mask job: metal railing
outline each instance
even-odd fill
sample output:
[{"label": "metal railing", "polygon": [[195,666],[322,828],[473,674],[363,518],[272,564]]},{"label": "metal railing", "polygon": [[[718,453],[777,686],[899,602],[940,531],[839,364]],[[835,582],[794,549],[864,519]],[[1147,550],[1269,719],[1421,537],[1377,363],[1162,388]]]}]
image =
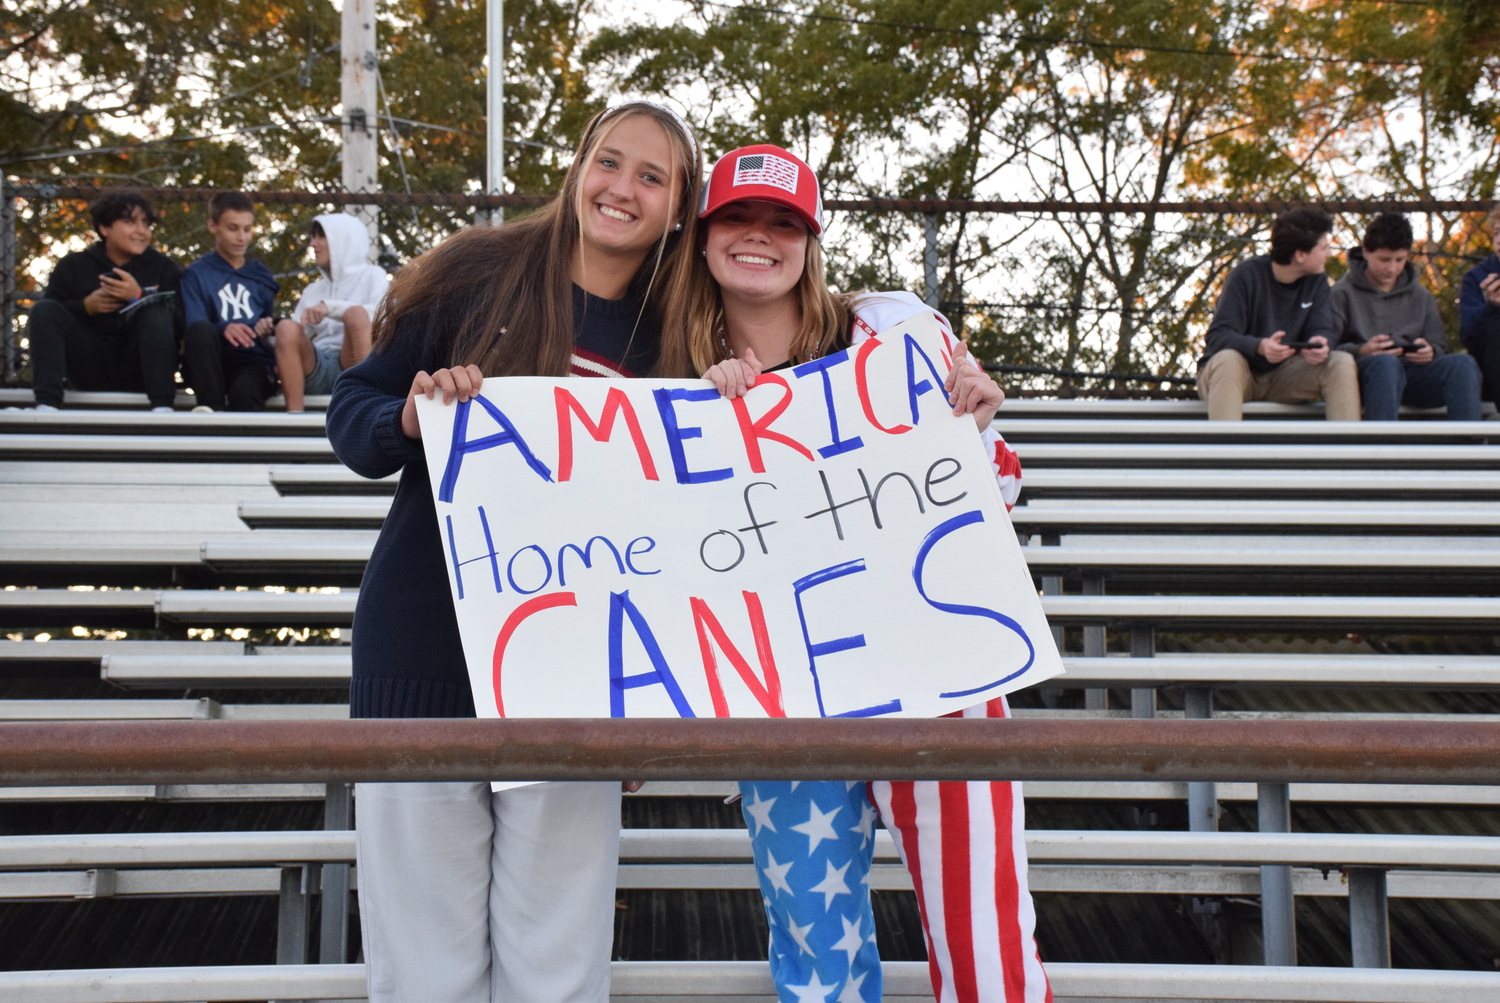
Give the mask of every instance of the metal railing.
[{"label": "metal railing", "polygon": [[34,786],[125,783],[338,782],[473,780],[687,780],[884,778],[905,779],[1131,780],[1500,784],[1500,723],[1461,721],[1306,722],[1144,719],[1105,721],[950,719],[812,720],[383,719],[334,721],[29,722],[0,724],[0,785]]},{"label": "metal railing", "polygon": [[[264,782],[344,784],[357,781],[834,779],[948,779],[1234,781],[1260,783],[1264,832],[1284,831],[1287,782],[1500,784],[1500,721],[1440,721],[1012,720],[968,720],[384,719],[332,721],[0,723],[0,786]],[[1351,937],[1355,968],[1390,968],[1385,863],[1348,863]],[[1295,966],[1295,930],[1288,863],[1262,864],[1262,929],[1268,965]],[[294,964],[306,959],[308,939],[303,864],[283,872],[283,919],[292,916],[292,936],[284,930],[278,960]],[[325,887],[324,962],[344,961],[344,910],[328,907]],[[338,864],[332,900],[347,901],[347,864]],[[349,816],[342,812],[329,825],[347,829]]]}]

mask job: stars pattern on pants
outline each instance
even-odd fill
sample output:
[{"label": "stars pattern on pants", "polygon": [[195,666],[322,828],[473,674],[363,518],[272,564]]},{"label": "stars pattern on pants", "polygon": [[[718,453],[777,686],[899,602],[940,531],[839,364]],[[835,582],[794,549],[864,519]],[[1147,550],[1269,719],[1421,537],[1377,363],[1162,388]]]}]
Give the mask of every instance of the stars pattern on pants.
[{"label": "stars pattern on pants", "polygon": [[881,993],[872,917],[868,900],[868,863],[879,813],[865,796],[865,784],[836,782],[770,782],[763,784],[743,784],[741,806],[751,834],[771,931],[771,951],[782,1003],[873,1003]]}]

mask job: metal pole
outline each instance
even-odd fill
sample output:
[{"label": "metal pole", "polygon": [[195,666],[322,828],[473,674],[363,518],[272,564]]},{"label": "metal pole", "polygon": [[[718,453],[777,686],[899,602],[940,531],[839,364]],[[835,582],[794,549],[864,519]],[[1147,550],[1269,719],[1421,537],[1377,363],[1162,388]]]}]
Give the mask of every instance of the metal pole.
[{"label": "metal pole", "polygon": [[1350,922],[1352,965],[1356,968],[1389,968],[1391,964],[1387,877],[1385,869],[1372,867],[1350,867],[1347,872],[1349,890],[1348,903]]},{"label": "metal pole", "polygon": [[[487,7],[487,42],[488,62],[487,85],[487,144],[486,191],[492,194],[503,194],[505,173],[504,162],[504,102],[505,46],[503,0],[489,0]],[[488,212],[488,223],[499,226],[503,221],[504,207],[498,206]]]},{"label": "metal pole", "polygon": [[[1131,717],[1139,719],[1154,718],[1156,711],[1156,689],[1149,688],[1135,688],[1131,690]],[[1136,658],[1147,658],[1154,657],[1155,630],[1151,625],[1132,627],[1131,636],[1131,657]]]},{"label": "metal pole", "polygon": [[15,327],[16,313],[15,282],[16,260],[16,220],[15,195],[8,178],[0,178],[0,274],[0,324],[4,324],[0,331],[0,385],[8,384],[17,373],[19,358],[19,340]]},{"label": "metal pole", "polygon": [[[1219,812],[1214,781],[1194,781],[1187,784],[1187,799],[1189,830],[1194,831],[1217,831]],[[1187,719],[1207,720],[1212,718],[1213,690],[1207,687],[1188,687],[1184,694],[1184,714]]]},{"label": "metal pole", "polygon": [[925,302],[934,309],[938,308],[940,302],[938,276],[937,218],[935,213],[926,213],[923,217],[925,243],[924,266]]},{"label": "metal pole", "polygon": [[[1083,653],[1085,657],[1100,658],[1105,657],[1107,640],[1106,627],[1101,624],[1088,624],[1083,627]],[[1091,688],[1085,690],[1085,709],[1102,711],[1108,709],[1109,690],[1105,688]],[[1089,575],[1084,577],[1082,584],[1082,592],[1086,595],[1103,595],[1105,590],[1103,577],[1098,575]]]},{"label": "metal pole", "polygon": [[[342,964],[348,960],[348,915],[351,865],[343,863],[329,863],[322,866],[320,935],[319,942],[319,962],[323,964]],[[325,794],[325,831],[345,831],[353,828],[352,785],[341,783],[328,784]]]},{"label": "metal pole", "polygon": [[[1286,865],[1264,865],[1260,867],[1261,885],[1262,931],[1265,966],[1296,966],[1295,906],[1291,880],[1291,868]],[[1258,785],[1258,828],[1262,833],[1290,833],[1290,805],[1288,784],[1279,782],[1263,782]]]},{"label": "metal pole", "polygon": [[[342,161],[342,181],[346,190],[352,192],[375,192],[378,188],[378,131],[376,17],[374,0],[344,0],[341,18],[341,83],[343,156]],[[378,251],[378,210],[372,206],[362,206],[350,212],[364,222],[370,233],[372,255]]]}]

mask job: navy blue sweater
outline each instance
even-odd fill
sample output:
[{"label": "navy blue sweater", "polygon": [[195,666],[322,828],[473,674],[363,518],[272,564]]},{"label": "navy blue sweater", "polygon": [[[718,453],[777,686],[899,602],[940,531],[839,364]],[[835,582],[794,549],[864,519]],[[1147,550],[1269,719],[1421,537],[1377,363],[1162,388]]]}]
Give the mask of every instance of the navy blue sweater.
[{"label": "navy blue sweater", "polygon": [[[329,438],[340,460],[356,473],[377,479],[401,471],[396,494],[363,577],[354,623],[350,715],[356,718],[407,717],[474,717],[475,710],[458,629],[422,442],[404,436],[400,417],[415,374],[450,366],[451,330],[445,333],[441,318],[405,319],[389,344],[339,376],[325,417]],[[642,317],[639,297],[611,301],[588,297],[574,287],[575,375],[596,375],[602,359],[623,376],[643,375],[654,364],[659,332],[650,317]],[[434,327],[436,338],[424,337]]]}]

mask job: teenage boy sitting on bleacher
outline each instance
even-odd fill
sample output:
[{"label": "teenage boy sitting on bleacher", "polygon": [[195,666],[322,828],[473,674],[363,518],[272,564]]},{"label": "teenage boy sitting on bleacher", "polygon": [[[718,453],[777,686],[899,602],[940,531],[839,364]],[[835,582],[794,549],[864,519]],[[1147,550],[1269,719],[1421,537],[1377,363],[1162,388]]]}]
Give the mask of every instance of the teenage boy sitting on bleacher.
[{"label": "teenage boy sitting on bleacher", "polygon": [[1356,357],[1365,420],[1396,421],[1401,403],[1422,407],[1446,406],[1448,420],[1480,420],[1480,368],[1471,356],[1446,354],[1447,338],[1433,296],[1418,282],[1416,268],[1409,259],[1414,233],[1405,215],[1385,212],[1371,221],[1359,247],[1349,250],[1349,270],[1332,288],[1332,309],[1336,347]]},{"label": "teenage boy sitting on bleacher", "polygon": [[1348,353],[1333,352],[1329,286],[1324,272],[1333,220],[1327,213],[1311,208],[1295,208],[1277,215],[1271,230],[1271,253],[1246,260],[1231,271],[1220,294],[1207,335],[1205,355],[1200,359],[1197,386],[1199,397],[1207,402],[1210,420],[1241,420],[1246,399],[1291,403],[1324,399],[1326,419],[1356,421],[1361,415],[1354,359]]},{"label": "teenage boy sitting on bleacher", "polygon": [[1467,272],[1462,279],[1460,298],[1460,336],[1463,344],[1480,365],[1483,373],[1482,399],[1500,404],[1500,202],[1489,211],[1486,224],[1496,251]]},{"label": "teenage boy sitting on bleacher", "polygon": [[185,375],[199,402],[198,409],[242,411],[261,411],[274,388],[274,354],[268,340],[274,325],[274,302],[280,287],[267,267],[249,254],[256,223],[253,201],[241,192],[218,192],[208,203],[208,228],[214,239],[214,249],[191,264],[183,273],[181,288],[187,327],[184,344]]},{"label": "teenage boy sitting on bleacher", "polygon": [[41,298],[33,305],[27,324],[36,411],[54,411],[62,406],[65,379],[81,390],[145,391],[153,411],[172,411],[178,355],[176,311],[169,298],[152,295],[178,290],[180,270],[177,264],[150,246],[157,216],[150,202],[138,192],[112,191],[101,195],[90,207],[91,222],[100,239],[83,250],[64,255],[52,273]]},{"label": "teenage boy sitting on bleacher", "polygon": [[373,318],[390,280],[384,269],[368,262],[370,243],[367,227],[354,216],[340,213],[320,215],[309,225],[310,244],[320,276],[303,291],[292,318],[282,318],[275,327],[275,354],[287,412],[301,412],[306,394],[329,394],[339,373],[362,360],[369,353]]}]

